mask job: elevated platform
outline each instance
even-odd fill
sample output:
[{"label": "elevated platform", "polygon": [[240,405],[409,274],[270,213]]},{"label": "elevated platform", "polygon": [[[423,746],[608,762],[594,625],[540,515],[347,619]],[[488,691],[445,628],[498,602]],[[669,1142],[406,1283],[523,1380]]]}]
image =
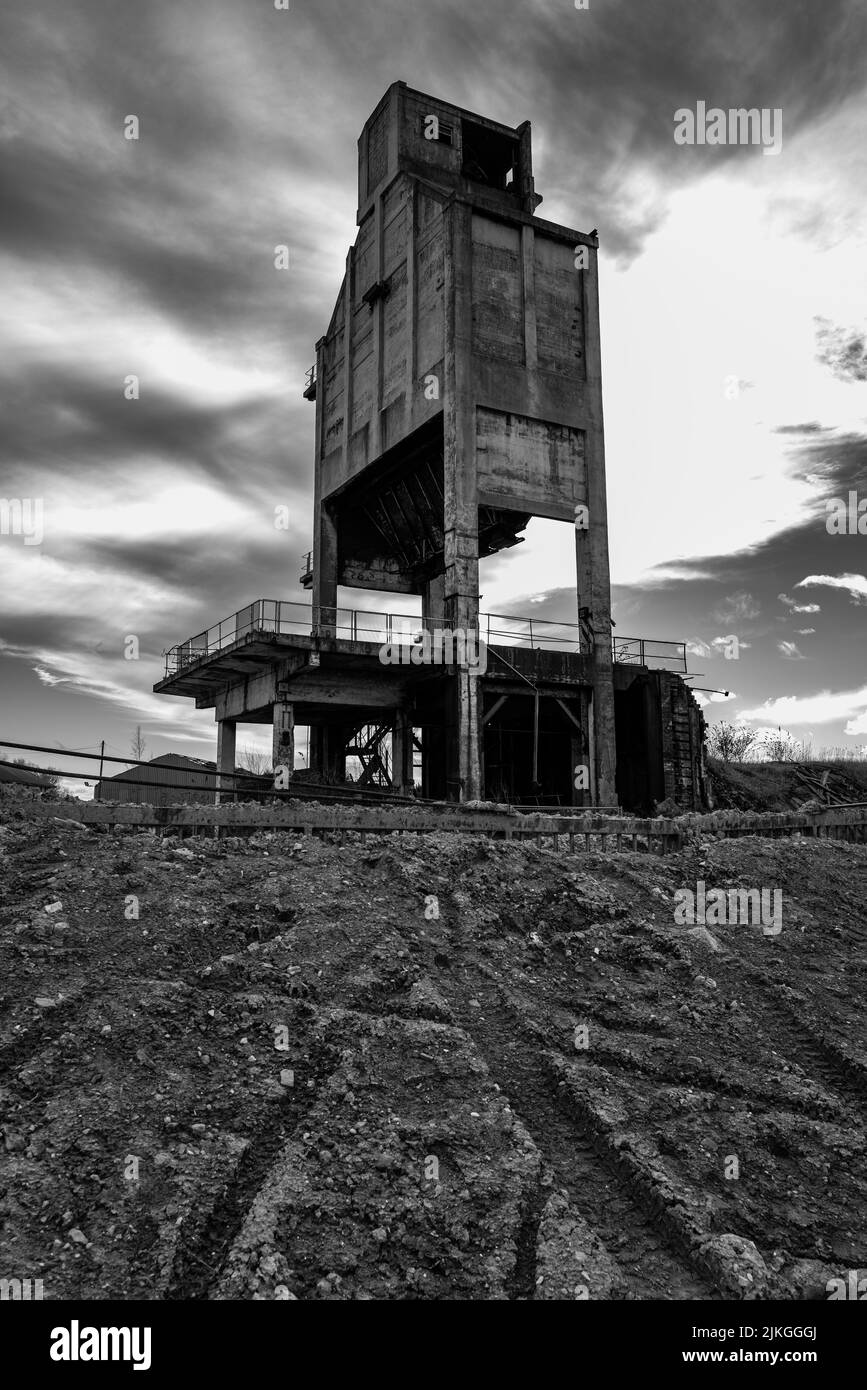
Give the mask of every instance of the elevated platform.
[{"label": "elevated platform", "polygon": [[[154,685],[155,692],[194,698],[197,708],[226,708],[224,716],[248,722],[269,722],[278,691],[296,705],[296,722],[318,721],[333,706],[365,707],[374,710],[398,708],[422,687],[455,673],[455,666],[384,664],[378,659],[382,643],[253,631],[215,652],[198,657]],[[591,687],[588,659],[579,654],[538,649],[492,646],[488,650],[486,673],[478,677],[486,690],[500,692],[520,687],[564,693],[571,687]],[[641,668],[630,666],[628,680]]]},{"label": "elevated platform", "polygon": [[[590,645],[581,625],[491,614],[480,618],[478,640],[479,670],[446,661],[418,661],[421,634],[447,631],[441,621],[400,614],[330,608],[272,600],[259,600],[166,653],[166,675],[154,688],[158,693],[193,699],[198,709],[213,709],[230,761],[236,723],[267,724],[274,728],[274,765],[294,766],[294,728],[310,728],[310,764],[325,780],[343,780],[347,758],[365,754],[364,775],[375,765],[372,784],[407,792],[420,785],[424,797],[464,800],[464,786],[455,765],[458,700],[471,701],[477,723],[485,799],[586,808],[592,801],[594,676]],[[665,666],[685,668],[684,644],[619,638],[612,645],[612,677],[618,740],[618,803],[631,810],[651,810],[654,802],[672,796],[690,809],[700,804],[700,715],[684,682]]]}]

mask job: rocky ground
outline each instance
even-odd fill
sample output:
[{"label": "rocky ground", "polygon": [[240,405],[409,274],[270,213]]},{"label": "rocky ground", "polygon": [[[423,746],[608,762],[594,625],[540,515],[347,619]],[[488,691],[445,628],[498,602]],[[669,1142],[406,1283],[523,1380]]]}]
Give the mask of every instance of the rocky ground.
[{"label": "rocky ground", "polygon": [[[768,1296],[824,1298],[826,1282],[867,1265],[867,1045],[864,1022],[867,848],[823,841],[705,841],[679,856],[566,853],[460,835],[386,836],[344,846],[277,833],[227,840],[98,833],[67,822],[35,819],[25,804],[0,804],[0,990],[0,1277],[42,1278],[46,1298],[263,1299],[669,1299]],[[702,880],[710,887],[782,888],[784,918],[778,937],[749,924],[694,930],[674,924],[674,893]]]}]

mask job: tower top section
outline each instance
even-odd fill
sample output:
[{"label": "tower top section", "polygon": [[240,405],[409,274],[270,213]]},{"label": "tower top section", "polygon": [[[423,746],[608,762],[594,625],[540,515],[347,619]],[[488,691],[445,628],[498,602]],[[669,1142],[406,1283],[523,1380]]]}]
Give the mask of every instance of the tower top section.
[{"label": "tower top section", "polygon": [[514,129],[417,91],[401,80],[391,85],[364,126],[358,144],[358,221],[360,225],[379,189],[403,171],[444,191],[462,192],[474,201],[480,196],[488,205],[499,202],[504,209],[532,214],[542,200],[535,192],[532,171],[531,126],[527,120]]}]

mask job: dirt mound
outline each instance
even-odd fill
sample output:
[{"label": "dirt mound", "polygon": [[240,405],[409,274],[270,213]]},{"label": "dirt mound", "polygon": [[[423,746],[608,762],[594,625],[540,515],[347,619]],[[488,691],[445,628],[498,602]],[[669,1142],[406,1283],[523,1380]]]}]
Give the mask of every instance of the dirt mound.
[{"label": "dirt mound", "polygon": [[821,805],[867,801],[867,762],[850,761],[794,763],[727,763],[710,758],[708,766],[708,779],[715,807],[757,811],[781,811],[802,809],[809,803],[816,802]]},{"label": "dirt mound", "polygon": [[[864,1019],[866,847],[810,840],[710,842],[664,860],[642,854],[572,855],[456,834],[386,836],[344,846],[277,833],[223,841],[90,832],[68,821],[37,822],[22,804],[0,806],[0,949],[7,964],[0,1006],[3,1075],[0,1276],[42,1278],[46,1298],[421,1299],[824,1297],[825,1281],[867,1264],[864,1101],[867,1066]],[[677,926],[674,894],[697,886],[783,890],[783,931],[768,936],[760,924]]]}]

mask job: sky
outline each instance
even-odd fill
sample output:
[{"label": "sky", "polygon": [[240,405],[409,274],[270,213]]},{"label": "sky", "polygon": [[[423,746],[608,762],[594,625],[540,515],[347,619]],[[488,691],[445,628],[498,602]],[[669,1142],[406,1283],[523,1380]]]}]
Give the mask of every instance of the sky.
[{"label": "sky", "polygon": [[[301,395],[317,338],[326,330],[355,231],[357,135],[385,90],[396,80],[510,125],[531,120],[539,216],[583,230],[598,228],[610,543],[616,635],[684,640],[705,716],[787,731],[818,749],[867,747],[867,535],[857,534],[857,502],[867,499],[867,13],[863,0],[634,0],[473,0],[292,0],[282,9],[272,0],[1,0],[0,18],[0,496],[23,506],[0,533],[0,737],[58,748],[126,754],[139,724],[150,756],[172,751],[214,757],[214,714],[153,692],[167,649],[259,597],[302,600],[300,557],[311,547],[314,409]],[[566,524],[533,520],[522,545],[482,562],[482,610],[575,620],[574,535]],[[780,111],[781,147],[675,143],[676,114],[699,106]],[[831,535],[828,506],[853,494],[855,521]],[[240,728],[239,747],[267,748],[269,730]],[[365,595],[363,606],[406,609],[405,598]],[[275,268],[275,247],[286,245],[289,269]]]}]

